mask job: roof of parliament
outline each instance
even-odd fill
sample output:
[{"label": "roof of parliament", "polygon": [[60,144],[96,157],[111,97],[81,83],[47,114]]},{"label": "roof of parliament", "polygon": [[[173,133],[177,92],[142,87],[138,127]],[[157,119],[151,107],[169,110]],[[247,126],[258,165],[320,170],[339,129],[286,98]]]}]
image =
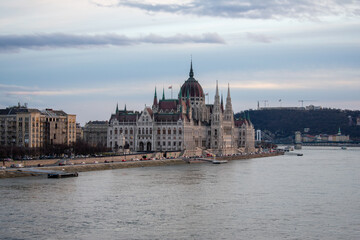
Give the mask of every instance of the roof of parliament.
[{"label": "roof of parliament", "polygon": [[187,98],[187,94],[189,91],[189,96],[190,98],[197,97],[204,97],[204,92],[201,86],[198,82],[194,77],[193,69],[192,67],[192,63],[191,61],[191,66],[189,74],[189,77],[182,86],[181,89],[181,97]]}]

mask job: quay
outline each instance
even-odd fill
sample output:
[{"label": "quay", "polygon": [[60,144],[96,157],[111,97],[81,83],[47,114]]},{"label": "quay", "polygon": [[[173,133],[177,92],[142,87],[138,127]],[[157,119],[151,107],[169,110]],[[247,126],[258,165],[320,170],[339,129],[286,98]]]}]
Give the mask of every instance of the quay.
[{"label": "quay", "polygon": [[[35,176],[39,175],[39,170],[52,171],[59,171],[67,173],[81,172],[94,171],[107,170],[128,168],[160,166],[177,165],[191,163],[201,163],[205,162],[198,158],[185,158],[187,159],[179,158],[155,160],[131,161],[132,160],[122,161],[120,157],[115,159],[111,162],[106,162],[99,160],[102,158],[87,158],[85,164],[77,163],[73,165],[52,166],[40,167],[32,167],[30,171],[19,171],[15,168],[7,168],[0,171],[0,178],[22,177],[29,176]],[[227,156],[217,157],[216,160],[245,160],[255,158],[261,158],[274,156],[283,155],[283,152],[275,152],[271,153],[265,153],[242,155]],[[32,164],[39,164],[43,160],[38,160]],[[37,172],[33,171],[36,169]]]}]

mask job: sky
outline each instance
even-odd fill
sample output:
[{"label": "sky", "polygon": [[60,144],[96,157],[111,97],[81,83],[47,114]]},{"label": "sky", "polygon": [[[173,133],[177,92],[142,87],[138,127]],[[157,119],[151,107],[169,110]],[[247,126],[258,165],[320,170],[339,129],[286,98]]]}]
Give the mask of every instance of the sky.
[{"label": "sky", "polygon": [[258,101],[261,106],[280,107],[310,105],[334,108],[360,110],[360,0],[237,0],[140,0],[61,0],[18,0],[4,1],[0,3],[0,108],[27,103],[28,107],[42,109],[48,108],[61,109],[70,114],[76,114],[81,125],[94,120],[108,120],[118,104],[121,110],[126,105],[127,109],[141,111],[152,104],[155,88],[159,97],[164,90],[166,98],[176,97],[180,87],[188,77],[192,58],[195,77],[203,87],[205,93],[209,93],[206,103],[214,101],[216,80],[225,100],[229,83],[234,112],[257,108]]}]

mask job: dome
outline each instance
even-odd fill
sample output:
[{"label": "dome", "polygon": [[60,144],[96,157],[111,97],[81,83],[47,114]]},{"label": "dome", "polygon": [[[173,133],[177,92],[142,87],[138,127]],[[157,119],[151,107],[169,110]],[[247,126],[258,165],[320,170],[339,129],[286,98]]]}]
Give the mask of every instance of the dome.
[{"label": "dome", "polygon": [[189,93],[189,97],[192,98],[196,97],[200,97],[204,98],[204,92],[201,86],[196,79],[194,79],[193,75],[192,62],[188,80],[187,79],[183,85],[182,85],[180,90],[181,96],[182,97],[186,98],[187,96],[188,91]]}]

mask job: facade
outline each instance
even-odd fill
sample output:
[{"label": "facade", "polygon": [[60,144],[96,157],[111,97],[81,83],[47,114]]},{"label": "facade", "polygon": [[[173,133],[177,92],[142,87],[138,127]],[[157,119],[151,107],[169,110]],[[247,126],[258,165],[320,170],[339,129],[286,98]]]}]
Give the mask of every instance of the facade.
[{"label": "facade", "polygon": [[51,144],[66,144],[68,145],[76,141],[76,115],[66,114],[65,112],[48,109],[41,111],[37,109],[30,109],[25,106],[20,106],[20,104],[17,106],[4,109],[0,109],[0,145],[5,146],[17,146],[34,148],[32,147],[42,147]]},{"label": "facade", "polygon": [[107,144],[108,121],[91,121],[87,123],[86,123],[83,130],[83,137],[84,141],[93,146],[106,146]]},{"label": "facade", "polygon": [[124,148],[128,148],[132,151],[183,151],[189,154],[201,155],[205,153],[226,154],[232,154],[240,152],[251,152],[255,151],[255,132],[252,124],[249,119],[235,120],[232,108],[230,92],[230,85],[228,88],[225,109],[224,107],[223,100],[219,95],[218,83],[216,83],[216,93],[213,104],[205,104],[205,94],[200,84],[194,77],[193,67],[191,63],[189,77],[181,87],[177,99],[165,99],[164,89],[162,98],[158,100],[156,89],[154,96],[152,107],[145,107],[142,112],[127,111],[126,108],[120,112],[117,105],[115,113],[111,115],[108,130],[107,146],[116,151]]}]

